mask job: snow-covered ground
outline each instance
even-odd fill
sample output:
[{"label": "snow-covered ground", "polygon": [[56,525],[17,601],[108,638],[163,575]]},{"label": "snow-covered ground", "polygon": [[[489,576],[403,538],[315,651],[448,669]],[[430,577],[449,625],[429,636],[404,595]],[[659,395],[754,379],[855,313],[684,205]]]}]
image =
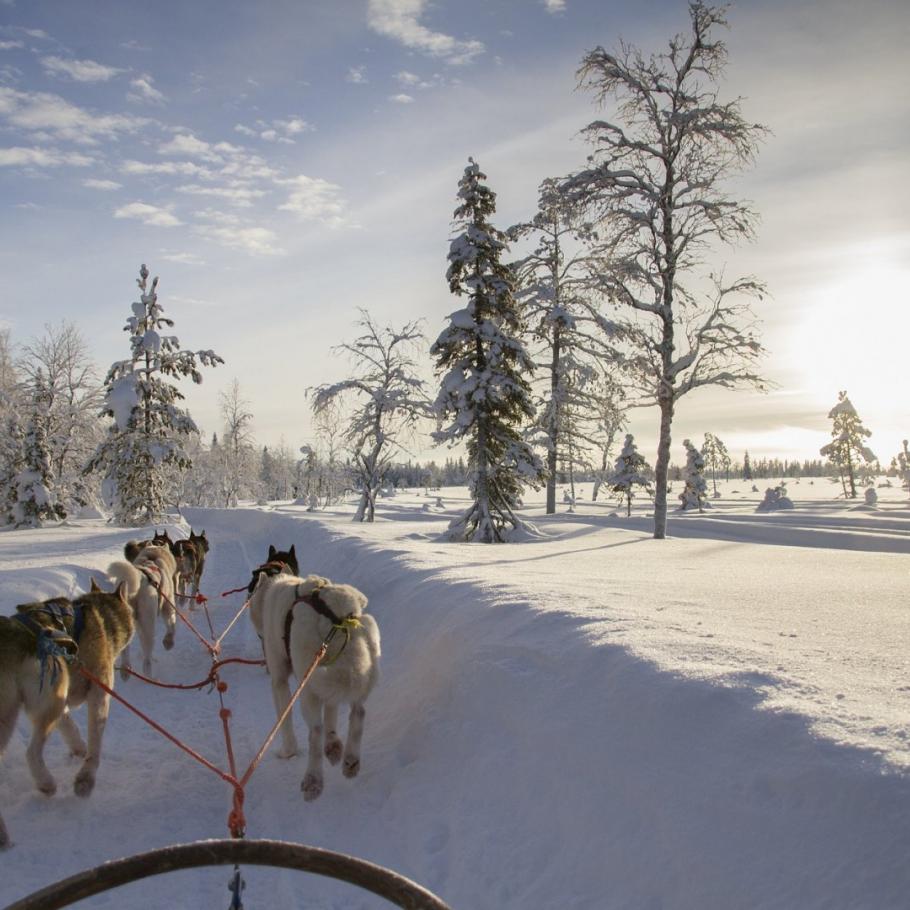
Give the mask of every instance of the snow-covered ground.
[{"label": "snow-covered ground", "polygon": [[[218,593],[244,583],[269,547],[296,545],[303,569],[355,584],[367,593],[383,634],[383,677],[368,705],[361,777],[350,782],[329,768],[323,797],[305,805],[299,791],[304,759],[279,760],[272,750],[250,782],[246,807],[249,836],[287,839],[348,852],[392,867],[435,890],[455,908],[706,910],[737,908],[888,910],[910,906],[910,741],[910,659],[907,602],[910,505],[903,491],[881,487],[876,510],[834,499],[839,489],[825,479],[788,484],[793,512],[755,514],[767,482],[730,482],[705,515],[671,516],[669,540],[653,541],[645,505],[627,519],[615,503],[580,499],[574,512],[549,517],[530,499],[525,514],[541,530],[541,538],[494,546],[441,543],[439,533],[467,499],[464,490],[416,491],[381,500],[375,525],[352,525],[349,507],[318,515],[284,503],[258,509],[187,511],[186,518],[214,544],[203,583],[221,627],[243,600]],[[96,790],[87,801],[71,795],[76,766],[53,736],[46,756],[62,787],[51,800],[35,793],[23,759],[28,727],[23,719],[0,769],[0,804],[16,845],[0,857],[0,905],[100,861],[172,843],[225,836],[230,789],[117,704],[113,705]],[[116,557],[130,532],[79,521],[63,527],[0,534],[0,611],[11,614],[17,602],[82,590]],[[117,689],[212,760],[224,762],[216,694],[159,691],[132,679]],[[388,906],[345,885],[295,873],[247,868],[246,907],[354,908]],[[227,907],[227,868],[167,875],[87,901],[85,907]],[[225,672],[240,765],[254,753],[274,719],[268,680],[261,668],[237,667]],[[156,651],[156,675],[184,682],[204,677],[209,658],[183,627],[173,652]],[[259,642],[245,619],[228,639],[227,653],[257,658]]]}]

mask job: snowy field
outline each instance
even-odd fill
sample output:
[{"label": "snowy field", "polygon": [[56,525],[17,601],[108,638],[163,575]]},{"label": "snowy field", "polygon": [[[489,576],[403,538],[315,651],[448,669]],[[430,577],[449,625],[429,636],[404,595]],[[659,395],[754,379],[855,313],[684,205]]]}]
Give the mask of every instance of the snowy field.
[{"label": "snowy field", "polygon": [[[579,910],[893,910],[910,906],[910,741],[910,642],[907,598],[910,508],[905,492],[881,487],[876,509],[835,498],[840,489],[825,478],[788,483],[794,511],[756,515],[751,482],[729,482],[705,515],[671,515],[668,541],[653,541],[647,505],[636,506],[628,519],[614,501],[591,503],[588,483],[574,511],[545,517],[540,502],[528,500],[525,512],[541,537],[495,546],[440,543],[447,520],[467,503],[465,490],[413,491],[381,500],[375,525],[352,525],[349,507],[313,515],[288,503],[238,510],[188,510],[184,517],[213,541],[203,583],[220,629],[243,600],[218,593],[245,583],[271,544],[297,547],[302,569],[355,584],[367,594],[383,633],[383,676],[367,707],[362,774],[351,782],[329,768],[323,797],[305,805],[299,790],[305,759],[267,756],[247,790],[248,836],[285,839],[348,852],[389,866],[427,886],[459,910],[575,908]],[[28,724],[21,722],[0,768],[0,803],[15,845],[0,856],[0,905],[101,861],[174,843],[225,836],[230,788],[114,703],[95,793],[86,801],[71,794],[76,765],[55,734],[45,754],[61,788],[50,800],[36,793],[24,763]],[[11,614],[17,602],[83,591],[119,553],[130,533],[88,519],[38,531],[0,532],[0,611]],[[118,679],[117,690],[219,765],[224,763],[216,694],[165,691]],[[111,892],[78,905],[121,909],[228,907],[228,868],[178,873]],[[344,885],[292,872],[248,868],[246,907],[369,908],[388,905]],[[253,755],[274,720],[269,684],[262,668],[238,666],[225,672],[240,765]],[[156,647],[155,675],[172,682],[204,677],[209,658],[184,627],[172,652]],[[229,637],[225,653],[256,659],[259,642],[245,619]]]}]

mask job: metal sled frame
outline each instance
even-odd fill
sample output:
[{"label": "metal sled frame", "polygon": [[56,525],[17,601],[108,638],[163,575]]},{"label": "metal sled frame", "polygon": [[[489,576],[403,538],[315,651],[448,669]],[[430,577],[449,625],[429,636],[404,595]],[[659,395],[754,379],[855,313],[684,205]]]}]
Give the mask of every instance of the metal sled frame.
[{"label": "metal sled frame", "polygon": [[55,910],[86,898],[147,877],[185,869],[229,864],[262,865],[298,870],[341,880],[378,895],[399,907],[409,910],[450,910],[447,904],[426,889],[409,879],[379,865],[345,854],[284,841],[224,839],[203,841],[171,846],[105,863],[48,886],[7,906],[4,910]]}]

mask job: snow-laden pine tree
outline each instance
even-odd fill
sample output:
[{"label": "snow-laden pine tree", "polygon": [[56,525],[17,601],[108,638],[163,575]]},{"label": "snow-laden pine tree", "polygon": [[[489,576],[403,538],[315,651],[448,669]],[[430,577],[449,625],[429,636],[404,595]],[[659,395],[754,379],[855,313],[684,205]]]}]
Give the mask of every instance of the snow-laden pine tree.
[{"label": "snow-laden pine tree", "polygon": [[829,458],[839,469],[845,497],[856,498],[856,470],[861,463],[875,461],[875,455],[863,441],[871,435],[871,431],[864,427],[858,414],[849,399],[846,391],[840,391],[837,403],[827,415],[832,421],[832,441],[820,449],[820,454]]},{"label": "snow-laden pine tree", "polygon": [[375,502],[391,459],[401,448],[406,436],[422,418],[430,416],[431,406],[426,394],[424,381],[419,377],[415,357],[418,343],[426,343],[418,322],[409,323],[399,330],[379,327],[367,311],[363,310],[357,324],[364,332],[352,342],[339,345],[337,350],[348,354],[352,360],[355,376],[336,383],[318,386],[313,395],[313,411],[316,418],[340,400],[347,399],[355,401],[346,436],[355,461],[355,477],[361,491],[360,501],[354,517],[355,521],[374,521]]},{"label": "snow-laden pine tree", "polygon": [[725,445],[715,434],[705,433],[704,442],[701,452],[707,466],[711,472],[714,499],[720,496],[717,489],[716,476],[718,469],[728,472],[731,464],[731,458]]},{"label": "snow-laden pine tree", "polygon": [[50,458],[47,439],[47,431],[49,419],[50,395],[43,375],[39,372],[33,381],[33,400],[25,430],[22,455],[22,468],[13,480],[17,498],[13,507],[13,520],[16,528],[40,528],[47,520],[59,520],[66,517],[66,512],[58,502],[52,487]]},{"label": "snow-laden pine tree", "polygon": [[508,531],[522,525],[514,512],[525,485],[540,486],[544,473],[543,465],[522,437],[522,424],[534,418],[529,382],[535,366],[521,339],[524,326],[513,293],[513,271],[500,260],[506,250],[506,236],[489,222],[495,210],[495,193],[485,184],[486,176],[471,158],[457,189],[460,202],[454,213],[457,235],[450,243],[447,277],[451,293],[466,299],[466,306],[451,314],[449,323],[430,349],[442,381],[435,408],[442,427],[433,435],[438,443],[467,443],[472,506],[449,525],[449,538],[486,542],[503,541]]},{"label": "snow-laden pine tree", "polygon": [[630,405],[656,403],[661,415],[655,475],[655,539],[666,536],[667,487],[673,417],[678,400],[699,387],[716,385],[728,388],[762,385],[753,365],[762,353],[747,298],[761,294],[762,285],[751,277],[728,281],[706,269],[713,243],[731,244],[752,236],[756,217],[749,205],[726,194],[722,184],[750,163],[765,129],[743,118],[738,100],[720,101],[717,86],[727,59],[726,45],[711,33],[726,24],[725,9],[695,0],[689,4],[690,32],[673,37],[664,53],[648,55],[624,42],[615,54],[598,47],[586,55],[578,72],[579,86],[591,90],[600,105],[618,101],[614,120],[596,120],[582,130],[593,147],[586,166],[564,183],[567,193],[585,207],[598,232],[598,288],[619,311],[611,327],[628,375]]},{"label": "snow-laden pine tree", "polygon": [[165,317],[157,295],[158,277],[148,283],[149,271],[143,263],[137,282],[141,298],[134,302],[124,330],[130,333],[131,358],[112,364],[105,380],[104,413],[113,418],[113,424],[85,468],[87,472],[97,471],[103,474],[103,492],[113,511],[114,520],[124,525],[153,524],[161,516],[169,495],[179,488],[179,477],[191,463],[183,440],[199,431],[189,413],[176,404],[185,397],[171,380],[189,376],[195,384],[202,381],[199,365],[214,366],[224,361],[211,350],[182,350],[177,336],[162,334],[160,330],[173,327],[173,321]]},{"label": "snow-laden pine tree", "polygon": [[742,480],[752,480],[753,478],[752,468],[750,458],[748,451],[745,451],[744,456],[742,472]]},{"label": "snow-laden pine tree", "polygon": [[25,431],[19,415],[16,411],[9,409],[0,428],[0,524],[5,525],[13,524],[15,520],[14,508],[18,498],[17,477],[24,469]]},{"label": "snow-laden pine tree", "polygon": [[902,440],[902,449],[892,461],[892,464],[895,468],[900,478],[902,487],[910,493],[910,448],[908,448],[908,439]]},{"label": "snow-laden pine tree", "polygon": [[684,476],[684,488],[679,497],[681,510],[697,509],[703,512],[707,499],[707,485],[704,475],[705,463],[701,453],[687,438],[683,443],[687,454],[686,466]]},{"label": "snow-laden pine tree", "polygon": [[632,434],[626,434],[624,446],[616,462],[613,474],[608,478],[607,483],[612,491],[618,494],[620,501],[626,499],[627,509],[627,517],[631,515],[631,502],[635,495],[635,487],[643,487],[646,493],[651,493],[650,481],[646,474],[650,469],[644,457],[638,451]]}]

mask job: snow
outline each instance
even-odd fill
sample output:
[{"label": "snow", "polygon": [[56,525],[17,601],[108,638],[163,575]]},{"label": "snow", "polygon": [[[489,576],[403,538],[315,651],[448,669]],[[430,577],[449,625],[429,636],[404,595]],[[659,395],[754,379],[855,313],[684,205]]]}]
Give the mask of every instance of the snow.
[{"label": "snow", "polygon": [[[910,886],[906,849],[910,832],[910,686],[907,679],[906,565],[910,546],[910,505],[903,489],[882,487],[874,513],[834,499],[838,485],[790,482],[793,512],[755,514],[761,494],[739,492],[742,480],[725,484],[711,514],[674,513],[666,541],[654,541],[646,502],[620,518],[582,486],[573,512],[546,516],[540,499],[526,498],[521,517],[534,522],[539,534],[525,542],[494,545],[440,543],[446,524],[468,505],[465,489],[441,490],[446,511],[424,512],[422,490],[379,501],[375,524],[351,524],[353,504],[314,514],[290,503],[235,510],[188,510],[184,517],[213,542],[203,582],[219,630],[231,619],[242,595],[221,599],[217,593],[245,583],[272,543],[283,549],[295,543],[302,568],[363,589],[383,632],[383,678],[367,705],[362,774],[351,782],[329,768],[323,797],[304,805],[299,789],[305,759],[279,760],[273,748],[253,777],[245,800],[249,836],[287,839],[348,852],[391,867],[434,890],[455,908],[755,910],[905,909]],[[45,753],[61,789],[51,800],[35,793],[24,760],[27,726],[21,719],[0,770],[0,804],[15,845],[0,861],[16,873],[0,875],[0,905],[104,860],[178,842],[225,836],[230,788],[115,704],[107,728],[96,792],[86,801],[71,795],[75,769],[55,735]],[[84,591],[134,533],[88,519],[42,530],[0,533],[0,594],[4,614],[26,599]],[[162,691],[118,679],[117,689],[213,761],[224,763],[216,694]],[[247,906],[352,908],[389,906],[346,885],[280,870],[245,868]],[[239,764],[246,765],[274,718],[268,679],[260,668],[238,667],[225,674]],[[153,881],[155,907],[227,906],[228,868],[161,876]],[[171,653],[156,647],[156,675],[184,682],[204,677],[209,659],[184,627]],[[150,906],[148,884],[123,888],[79,906],[136,910]],[[230,655],[258,658],[260,643],[244,619],[227,640]],[[172,538],[188,527],[168,525]]]}]

